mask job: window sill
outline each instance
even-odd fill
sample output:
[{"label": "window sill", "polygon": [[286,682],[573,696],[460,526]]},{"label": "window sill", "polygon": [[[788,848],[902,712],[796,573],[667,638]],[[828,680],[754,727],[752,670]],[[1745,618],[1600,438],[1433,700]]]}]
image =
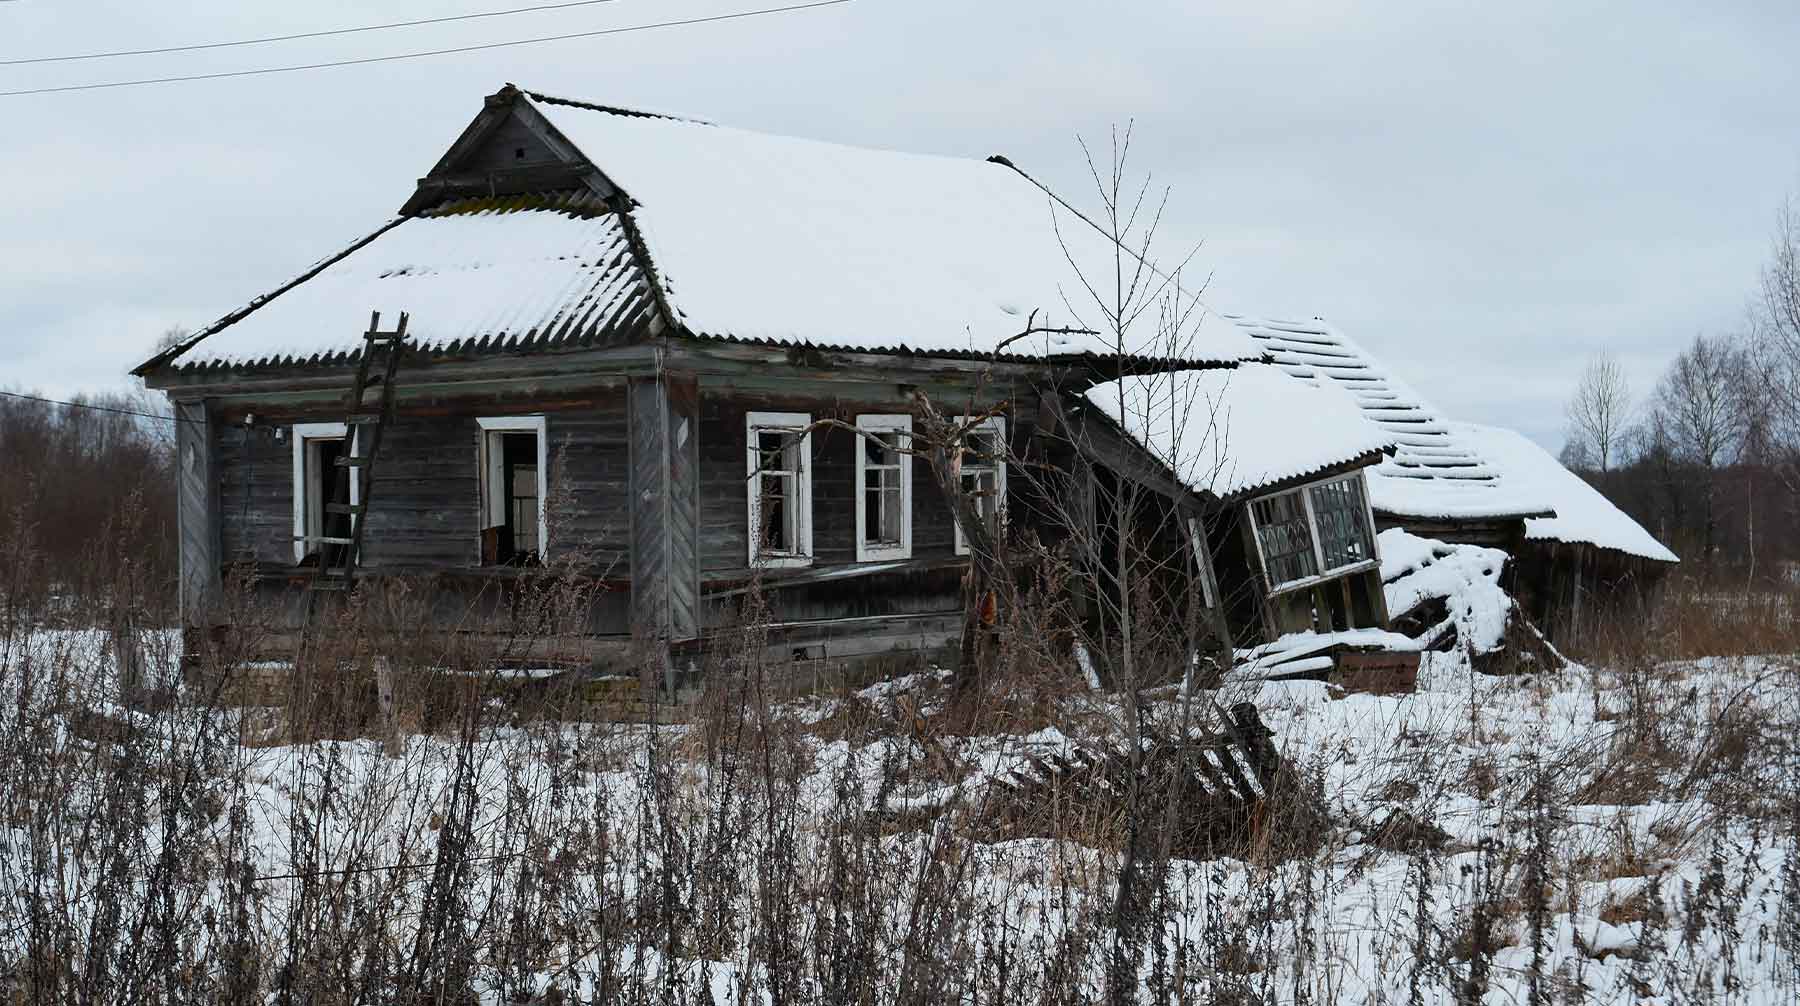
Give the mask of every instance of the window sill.
[{"label": "window sill", "polygon": [[858,548],[855,561],[859,563],[882,562],[888,562],[911,559],[911,549],[896,547],[888,548]]},{"label": "window sill", "polygon": [[752,568],[773,569],[804,568],[812,566],[814,559],[810,556],[763,556],[758,558],[751,564]]},{"label": "window sill", "polygon": [[1372,558],[1349,565],[1335,568],[1326,572],[1301,579],[1287,582],[1272,587],[1267,591],[1270,597],[1305,589],[1327,582],[1379,567],[1379,560]]}]

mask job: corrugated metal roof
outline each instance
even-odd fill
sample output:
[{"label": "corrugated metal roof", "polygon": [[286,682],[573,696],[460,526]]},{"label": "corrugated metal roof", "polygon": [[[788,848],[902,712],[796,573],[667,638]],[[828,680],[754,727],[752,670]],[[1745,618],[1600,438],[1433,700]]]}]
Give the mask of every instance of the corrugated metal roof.
[{"label": "corrugated metal roof", "polygon": [[1508,519],[1549,514],[1553,509],[1549,501],[1505,485],[1498,471],[1467,438],[1457,432],[1433,406],[1345,334],[1321,320],[1293,321],[1236,316],[1232,319],[1270,354],[1276,364],[1293,376],[1308,380],[1330,380],[1349,394],[1365,418],[1392,437],[1398,449],[1371,472],[1371,502],[1376,510],[1401,517],[1453,519]]},{"label": "corrugated metal roof", "polygon": [[305,279],[199,332],[176,364],[182,367],[243,367],[340,362],[359,352],[370,309],[410,313],[409,334],[419,351],[442,355],[522,348],[582,345],[615,339],[644,325],[653,307],[649,284],[631,255],[620,219],[570,194],[460,200],[420,216],[402,220],[316,267]]},{"label": "corrugated metal roof", "polygon": [[1192,491],[1226,498],[1242,496],[1274,484],[1312,475],[1392,448],[1393,438],[1362,418],[1353,402],[1329,382],[1296,381],[1272,365],[1248,364],[1231,370],[1196,370],[1128,377],[1096,385],[1085,393],[1086,399],[1116,422]]},{"label": "corrugated metal roof", "polygon": [[1545,450],[1515,430],[1457,422],[1453,429],[1478,445],[1491,460],[1503,468],[1505,481],[1528,486],[1549,498],[1556,511],[1555,517],[1526,520],[1526,539],[1589,544],[1660,562],[1677,563],[1679,557],[1581,477],[1568,470]]},{"label": "corrugated metal roof", "polygon": [[1118,338],[1100,332],[1105,309],[1089,302],[1082,276],[1110,275],[1116,245],[1008,163],[891,152],[766,134],[509,90],[519,115],[537,115],[557,132],[627,198],[616,216],[593,196],[511,198],[462,204],[394,222],[139,368],[300,364],[355,355],[369,310],[408,311],[420,346],[435,354],[542,346],[640,335],[646,312],[663,307],[676,334],[757,344],[931,356],[1045,358],[1132,356],[1140,360],[1206,366],[1260,359],[1262,354],[1233,324],[1209,316],[1175,338],[1157,328],[1153,309]]},{"label": "corrugated metal roof", "polygon": [[[882,352],[989,354],[1027,327],[1101,330],[1046,333],[1008,345],[1019,356],[1111,355],[1118,347],[1083,280],[1109,290],[1115,253],[1130,255],[1008,163],[898,152],[768,134],[673,117],[640,115],[526,92],[533,107],[627,195],[667,301],[684,330],[699,336]],[[1217,318],[1202,322],[1196,339],[1170,346],[1153,309],[1127,322],[1123,349],[1129,355],[1213,363],[1260,358],[1259,352],[1232,325]]]}]

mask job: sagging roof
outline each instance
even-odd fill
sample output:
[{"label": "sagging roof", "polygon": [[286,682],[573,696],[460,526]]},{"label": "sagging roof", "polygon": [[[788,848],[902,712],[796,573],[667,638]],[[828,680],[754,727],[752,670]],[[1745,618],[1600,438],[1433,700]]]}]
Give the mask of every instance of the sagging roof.
[{"label": "sagging roof", "polygon": [[1674,563],[1680,561],[1674,553],[1579,476],[1563,467],[1552,455],[1523,435],[1505,428],[1453,422],[1452,429],[1484,454],[1503,472],[1503,481],[1519,489],[1548,499],[1554,507],[1555,517],[1527,519],[1526,539],[1589,544],[1660,562]]},{"label": "sagging roof", "polygon": [[1394,446],[1394,438],[1365,420],[1350,397],[1331,384],[1296,379],[1268,364],[1247,364],[1232,370],[1188,370],[1129,377],[1097,384],[1084,394],[1088,402],[1112,419],[1192,491],[1227,498],[1246,496],[1268,487],[1360,461],[1370,463]]},{"label": "sagging roof", "polygon": [[1233,320],[1269,353],[1276,365],[1291,375],[1307,380],[1328,379],[1348,393],[1365,418],[1397,443],[1397,450],[1370,472],[1370,502],[1376,511],[1400,518],[1451,520],[1505,520],[1552,515],[1554,506],[1530,483],[1508,484],[1494,465],[1429,403],[1342,332],[1320,320],[1292,321],[1233,316]]},{"label": "sagging roof", "polygon": [[[410,313],[414,339],[426,348],[540,346],[572,339],[602,339],[653,303],[676,335],[814,348],[933,355],[1005,355],[1028,358],[1112,355],[1117,346],[1093,331],[1045,332],[1007,343],[1024,329],[1096,329],[1076,266],[1091,276],[1111,276],[1113,243],[1009,162],[899,153],[786,137],[549,97],[507,86],[487,104],[536,136],[600,198],[580,207],[522,206],[489,212],[421,213],[417,195],[407,215],[139,368],[292,364],[354,353],[371,309]],[[1149,320],[1127,335],[1126,353],[1198,365],[1223,365],[1262,358],[1256,346],[1227,321],[1208,319],[1196,339],[1174,352],[1159,344]],[[433,174],[454,175],[454,155],[477,144],[473,124]]]}]

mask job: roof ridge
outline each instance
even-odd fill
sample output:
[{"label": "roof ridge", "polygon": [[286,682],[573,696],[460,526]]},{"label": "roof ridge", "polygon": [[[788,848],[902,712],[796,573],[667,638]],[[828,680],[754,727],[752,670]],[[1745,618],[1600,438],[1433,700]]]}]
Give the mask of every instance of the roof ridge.
[{"label": "roof ridge", "polygon": [[718,126],[716,122],[691,116],[637,109],[557,96],[527,88],[508,82],[506,86],[511,87],[535,101],[629,117],[659,119],[712,126]]}]

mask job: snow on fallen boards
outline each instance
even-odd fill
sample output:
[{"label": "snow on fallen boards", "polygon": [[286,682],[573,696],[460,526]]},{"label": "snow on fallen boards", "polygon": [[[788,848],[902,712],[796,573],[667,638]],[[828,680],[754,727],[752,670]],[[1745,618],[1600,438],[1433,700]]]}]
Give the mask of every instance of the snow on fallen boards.
[{"label": "snow on fallen boards", "polygon": [[1102,822],[1118,820],[1133,787],[1159,808],[1152,818],[1161,823],[1164,809],[1171,809],[1169,842],[1171,854],[1185,859],[1240,854],[1259,837],[1255,829],[1277,821],[1295,828],[1290,841],[1276,841],[1277,848],[1302,845],[1315,811],[1282,768],[1280,757],[1253,703],[1234,704],[1224,730],[1179,738],[1146,728],[1142,753],[1135,769],[1128,749],[1120,745],[1103,749],[1077,743],[1068,752],[1026,756],[1027,767],[996,779],[990,789],[983,823],[990,841],[1064,834],[1071,822]]},{"label": "snow on fallen boards", "polygon": [[1509,558],[1503,550],[1463,544],[1450,544],[1414,535],[1400,528],[1389,528],[1377,536],[1384,592],[1392,624],[1416,640],[1420,649],[1445,648],[1458,642],[1477,655],[1493,652],[1503,645],[1514,604],[1499,582]]},{"label": "snow on fallen boards", "polygon": [[1533,625],[1500,583],[1509,556],[1503,550],[1423,538],[1394,527],[1378,535],[1384,593],[1393,627],[1412,637],[1420,649],[1466,649],[1473,667],[1487,674],[1559,668],[1568,662]]},{"label": "snow on fallen boards", "polygon": [[1235,652],[1236,662],[1227,676],[1237,680],[1326,680],[1334,697],[1356,691],[1383,694],[1409,693],[1415,691],[1421,646],[1418,642],[1402,634],[1374,628],[1361,628],[1327,633],[1305,632],[1288,634],[1272,642]]}]

